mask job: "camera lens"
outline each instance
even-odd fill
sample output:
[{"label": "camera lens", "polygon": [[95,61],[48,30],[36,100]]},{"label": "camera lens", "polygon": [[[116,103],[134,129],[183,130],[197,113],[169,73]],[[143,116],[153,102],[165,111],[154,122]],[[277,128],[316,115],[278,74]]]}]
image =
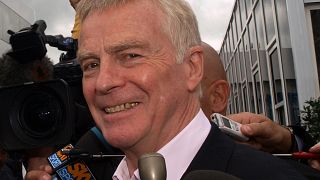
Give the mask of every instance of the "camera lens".
[{"label": "camera lens", "polygon": [[74,108],[71,94],[67,83],[62,80],[53,80],[49,81],[41,82],[38,83],[30,82],[20,85],[0,88],[0,145],[5,149],[9,151],[21,150],[39,147],[56,146],[60,146],[69,142],[73,135],[74,129]]},{"label": "camera lens", "polygon": [[19,116],[19,123],[29,136],[39,138],[48,136],[55,132],[58,129],[57,124],[61,120],[62,114],[61,103],[58,102],[57,99],[50,94],[43,92],[37,92],[29,96],[24,100],[20,110]]}]

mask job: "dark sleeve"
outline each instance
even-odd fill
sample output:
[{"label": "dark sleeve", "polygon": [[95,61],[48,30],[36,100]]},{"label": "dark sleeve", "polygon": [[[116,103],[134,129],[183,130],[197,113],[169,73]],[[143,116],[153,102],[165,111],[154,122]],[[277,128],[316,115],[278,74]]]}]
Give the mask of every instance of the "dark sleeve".
[{"label": "dark sleeve", "polygon": [[308,151],[310,147],[311,147],[316,143],[315,141],[307,131],[302,127],[297,125],[298,126],[288,126],[292,128],[294,135],[299,137],[303,144],[302,150],[304,151]]},{"label": "dark sleeve", "polygon": [[7,159],[4,165],[0,169],[0,179],[3,180],[23,180],[22,173],[22,164],[21,162],[17,160]]},{"label": "dark sleeve", "polygon": [[317,170],[312,168],[309,166],[302,163],[299,163],[298,161],[290,159],[286,159],[287,164],[288,163],[292,166],[299,172],[303,175],[310,180],[319,180],[320,178],[320,171]]}]

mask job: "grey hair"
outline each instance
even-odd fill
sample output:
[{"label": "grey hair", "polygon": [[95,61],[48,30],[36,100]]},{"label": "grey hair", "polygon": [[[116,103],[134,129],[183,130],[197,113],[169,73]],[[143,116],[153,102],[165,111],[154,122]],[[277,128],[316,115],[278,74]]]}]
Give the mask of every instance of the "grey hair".
[{"label": "grey hair", "polygon": [[[193,46],[197,45],[201,45],[201,40],[197,20],[189,4],[184,0],[151,0],[155,3],[159,4],[159,6],[165,15],[166,16],[163,23],[164,32],[168,34],[169,38],[176,49],[177,55],[176,57],[177,63],[182,63],[187,49]],[[81,0],[77,6],[77,11],[79,16],[82,23],[86,18],[91,13],[95,11],[101,11],[105,9],[122,5],[134,0]]]}]

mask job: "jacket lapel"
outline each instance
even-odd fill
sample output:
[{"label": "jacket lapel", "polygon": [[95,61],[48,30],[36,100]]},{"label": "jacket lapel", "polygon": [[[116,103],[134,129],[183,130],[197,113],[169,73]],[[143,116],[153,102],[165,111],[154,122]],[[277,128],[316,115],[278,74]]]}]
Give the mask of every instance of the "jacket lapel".
[{"label": "jacket lapel", "polygon": [[204,143],[187,169],[183,176],[184,178],[184,176],[192,171],[199,170],[211,170],[226,171],[227,169],[228,164],[233,152],[235,145],[235,144],[232,140],[222,133],[214,123],[211,123],[211,129],[209,134]]}]

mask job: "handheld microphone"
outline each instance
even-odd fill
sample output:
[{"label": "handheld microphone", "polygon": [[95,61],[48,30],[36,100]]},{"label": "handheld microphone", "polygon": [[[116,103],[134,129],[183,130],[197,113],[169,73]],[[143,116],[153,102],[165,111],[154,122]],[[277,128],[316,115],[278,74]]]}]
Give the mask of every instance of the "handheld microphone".
[{"label": "handheld microphone", "polygon": [[234,176],[220,171],[212,170],[195,170],[186,175],[184,179],[182,180],[242,180],[239,178]]},{"label": "handheld microphone", "polygon": [[51,155],[47,158],[49,163],[53,169],[53,171],[56,173],[52,176],[54,180],[58,179],[65,180],[76,179],[95,180],[95,178],[91,172],[86,164],[81,160],[72,158],[62,152],[68,150],[73,149],[73,146],[70,144],[55,153]]},{"label": "handheld microphone", "polygon": [[[74,147],[70,144],[63,148],[59,151],[48,157],[49,164],[53,167],[55,173],[56,179],[63,177],[73,177],[80,174],[85,174],[85,176],[81,176],[90,179],[90,177],[94,178],[93,174],[98,176],[102,173],[104,174],[106,170],[102,166],[106,164],[105,158],[108,158],[107,162],[109,166],[108,167],[107,171],[110,171],[109,174],[112,174],[124,155],[120,150],[109,145],[106,141],[102,141],[102,135],[96,134],[96,128],[93,128],[82,136]],[[80,168],[82,173],[76,173],[80,171]],[[90,171],[88,167],[92,168]]]},{"label": "handheld microphone", "polygon": [[157,153],[149,153],[141,156],[138,161],[138,165],[139,173],[141,180],[166,180],[167,173],[166,170],[165,160],[163,156],[161,154]]}]

